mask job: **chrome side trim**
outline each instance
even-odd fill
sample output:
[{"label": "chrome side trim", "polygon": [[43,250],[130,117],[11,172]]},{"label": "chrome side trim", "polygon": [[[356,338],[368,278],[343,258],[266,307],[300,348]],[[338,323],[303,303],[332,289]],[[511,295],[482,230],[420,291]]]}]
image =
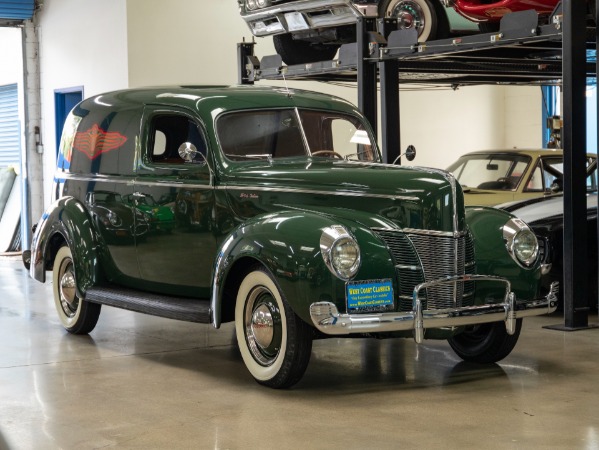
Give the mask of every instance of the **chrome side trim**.
[{"label": "chrome side trim", "polygon": [[300,189],[273,187],[251,186],[239,186],[221,185],[214,188],[219,190],[256,191],[267,192],[290,193],[296,193],[343,196],[353,197],[376,198],[396,200],[420,201],[419,197],[396,195],[374,194],[365,194],[360,192],[342,191],[326,191],[320,190]]},{"label": "chrome side trim", "polygon": [[75,174],[68,172],[60,172],[56,171],[54,177],[57,180],[70,180],[74,181],[97,182],[101,182],[121,184],[133,185],[136,178],[132,176],[128,177],[115,177],[104,175],[87,176]]},{"label": "chrome side trim", "polygon": [[62,180],[90,182],[99,183],[97,182],[132,185],[137,184],[146,186],[169,187],[173,187],[178,188],[183,187],[201,190],[212,190],[215,188],[208,184],[190,183],[174,181],[163,182],[161,181],[147,181],[142,177],[115,177],[102,175],[90,176],[84,176],[70,173],[56,172],[55,178]]},{"label": "chrome side trim", "polygon": [[342,191],[331,191],[272,187],[254,186],[232,186],[228,185],[214,186],[210,186],[205,184],[178,182],[156,182],[144,181],[143,178],[127,177],[91,176],[81,176],[69,173],[57,173],[56,178],[66,180],[95,182],[118,183],[132,185],[136,182],[143,185],[169,187],[181,187],[183,186],[195,189],[214,189],[218,190],[249,191],[314,194],[325,195],[335,195],[351,197],[376,198],[395,200],[418,201],[422,200],[418,197],[399,195],[373,194],[365,194],[360,192]]},{"label": "chrome side trim", "polygon": [[[413,330],[416,342],[421,343],[424,338],[424,330],[431,328],[454,327],[504,321],[509,334],[515,332],[516,320],[525,317],[547,314],[555,311],[557,307],[557,293],[560,286],[555,281],[551,286],[549,294],[544,298],[527,301],[517,301],[513,292],[507,292],[504,302],[500,303],[439,310],[424,310],[415,288],[415,299],[413,311],[371,314],[340,314],[336,306],[330,302],[316,302],[310,305],[310,316],[315,327],[320,331],[328,335],[346,335],[354,333],[374,333]],[[467,281],[474,278],[480,280],[484,279],[506,283],[508,287],[510,282],[501,278],[489,276],[461,276],[424,283],[420,287],[436,283],[455,282],[457,277],[461,281]]]}]

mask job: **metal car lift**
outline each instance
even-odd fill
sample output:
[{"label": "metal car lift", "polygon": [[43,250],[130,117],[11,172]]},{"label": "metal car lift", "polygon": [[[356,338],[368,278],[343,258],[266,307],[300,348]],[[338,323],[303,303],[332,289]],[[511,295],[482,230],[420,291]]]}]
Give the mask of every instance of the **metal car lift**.
[{"label": "metal car lift", "polygon": [[290,66],[283,65],[280,55],[266,56],[259,61],[254,52],[254,43],[238,43],[239,84],[251,84],[259,80],[307,79],[311,80],[357,82],[358,106],[376,131],[378,122],[377,89],[380,85],[381,143],[384,160],[393,163],[400,155],[399,84],[419,83],[447,84],[453,86],[491,84],[562,85],[563,103],[564,197],[564,285],[564,324],[552,328],[575,330],[588,328],[586,245],[586,221],[577,219],[586,216],[586,110],[585,95],[587,78],[597,79],[599,68],[595,51],[599,44],[595,30],[573,25],[586,23],[586,3],[575,0],[563,0],[553,13],[549,24],[540,25],[537,12],[529,11],[507,14],[502,18],[498,32],[418,43],[416,30],[398,30],[395,19],[361,18],[357,24],[357,42],[341,46],[337,60]]}]

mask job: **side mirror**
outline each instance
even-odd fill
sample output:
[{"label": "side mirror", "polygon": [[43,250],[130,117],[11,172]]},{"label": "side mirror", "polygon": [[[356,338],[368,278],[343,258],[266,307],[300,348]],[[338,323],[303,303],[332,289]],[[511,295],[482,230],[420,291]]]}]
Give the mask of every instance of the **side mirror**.
[{"label": "side mirror", "polygon": [[416,149],[413,145],[409,145],[406,150],[405,153],[406,159],[411,162],[412,161],[415,159],[416,155]]},{"label": "side mirror", "polygon": [[415,159],[416,155],[416,150],[414,146],[413,145],[409,145],[404,153],[399,155],[391,164],[395,164],[399,161],[401,164],[401,156],[405,156],[408,161],[412,161]]},{"label": "side mirror", "polygon": [[558,193],[563,191],[563,180],[559,178],[556,178],[551,184],[549,189],[551,193]]},{"label": "side mirror", "polygon": [[184,142],[179,146],[178,151],[179,156],[186,162],[193,162],[198,154],[199,153],[196,146],[189,142]]},{"label": "side mirror", "polygon": [[185,142],[179,146],[178,151],[179,156],[187,163],[191,162],[201,164],[208,164],[208,162],[205,155],[199,151],[193,143],[189,142]]}]

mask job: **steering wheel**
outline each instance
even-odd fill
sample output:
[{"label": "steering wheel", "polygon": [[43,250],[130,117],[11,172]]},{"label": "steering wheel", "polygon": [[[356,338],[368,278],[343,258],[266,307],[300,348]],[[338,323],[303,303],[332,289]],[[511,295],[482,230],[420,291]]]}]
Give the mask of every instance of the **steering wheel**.
[{"label": "steering wheel", "polygon": [[311,156],[321,156],[319,155],[330,157],[334,157],[340,159],[344,159],[342,155],[333,150],[320,150],[318,151],[312,152]]}]

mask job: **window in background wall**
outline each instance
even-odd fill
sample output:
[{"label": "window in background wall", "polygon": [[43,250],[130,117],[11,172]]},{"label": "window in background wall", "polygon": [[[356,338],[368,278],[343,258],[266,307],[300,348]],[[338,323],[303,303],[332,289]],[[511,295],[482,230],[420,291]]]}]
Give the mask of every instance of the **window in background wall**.
[{"label": "window in background wall", "polygon": [[60,144],[60,140],[64,124],[67,117],[72,108],[80,102],[83,98],[83,86],[75,87],[55,90],[55,113],[56,135],[56,148],[57,156]]},{"label": "window in background wall", "polygon": [[587,152],[592,153],[597,153],[597,103],[597,85],[588,85],[586,93],[586,105],[587,135],[586,139],[587,145]]},{"label": "window in background wall", "polygon": [[[586,131],[587,153],[597,153],[597,129],[598,125],[597,106],[597,85],[593,84],[588,84],[586,91],[586,119],[587,123]],[[550,139],[550,130],[547,122],[547,118],[556,115],[561,115],[561,88],[552,86],[542,86],[543,94],[543,146],[546,147]]]}]

